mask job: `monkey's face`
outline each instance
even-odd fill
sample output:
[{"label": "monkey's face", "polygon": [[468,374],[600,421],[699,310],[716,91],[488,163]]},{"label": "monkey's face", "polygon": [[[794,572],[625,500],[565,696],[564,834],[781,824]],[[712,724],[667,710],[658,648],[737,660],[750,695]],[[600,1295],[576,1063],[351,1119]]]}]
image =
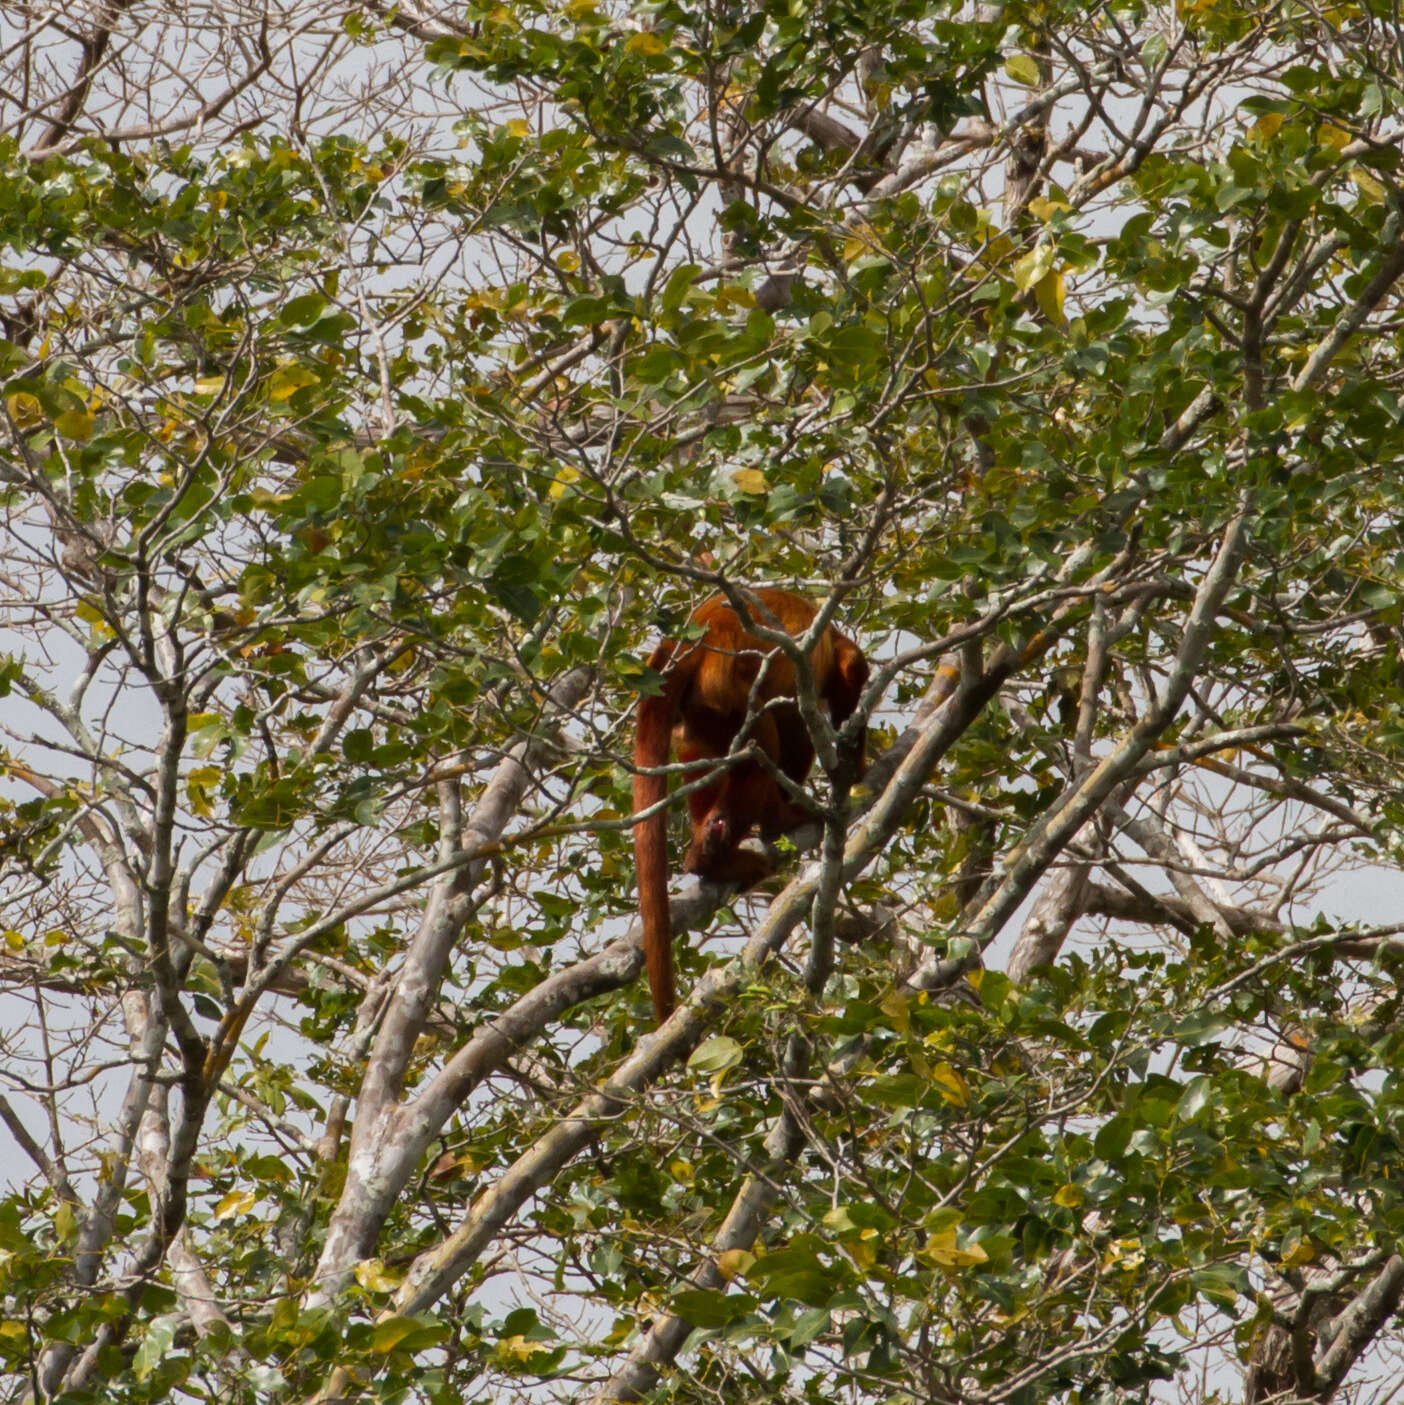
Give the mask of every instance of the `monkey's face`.
[{"label": "monkey's face", "polygon": [[740,837],[730,816],[720,811],[713,811],[697,829],[683,863],[684,872],[705,877],[718,877],[729,863]]}]

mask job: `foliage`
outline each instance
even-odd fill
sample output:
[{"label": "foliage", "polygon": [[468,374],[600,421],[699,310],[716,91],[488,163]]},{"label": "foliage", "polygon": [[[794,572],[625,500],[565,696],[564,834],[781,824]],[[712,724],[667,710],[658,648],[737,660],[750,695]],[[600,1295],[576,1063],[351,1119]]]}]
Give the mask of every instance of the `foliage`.
[{"label": "foliage", "polygon": [[[622,4],[541,0],[453,9],[150,9],[118,1],[64,20],[17,7],[0,94],[0,601],[0,970],[5,978],[1,1118],[14,1145],[0,1209],[0,1359],[14,1399],[1038,1401],[1386,1396],[1404,1297],[1399,892],[1404,710],[1400,671],[1404,42],[1381,4],[957,5],[938,0]],[[745,896],[706,884],[674,900],[684,1006],[651,1035],[632,915],[629,718],[652,643],[707,593],[766,581],[806,590],[870,655],[871,769],[851,794],[838,764],[812,778],[816,821],[779,846],[777,878]]]}]

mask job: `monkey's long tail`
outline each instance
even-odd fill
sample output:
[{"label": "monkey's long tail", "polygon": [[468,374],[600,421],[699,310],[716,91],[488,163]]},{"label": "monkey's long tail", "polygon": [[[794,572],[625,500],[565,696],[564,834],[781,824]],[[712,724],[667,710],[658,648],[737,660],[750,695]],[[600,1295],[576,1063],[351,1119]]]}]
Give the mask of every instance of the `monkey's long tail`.
[{"label": "monkey's long tail", "polygon": [[[642,774],[643,768],[658,768],[667,764],[671,734],[687,679],[686,671],[675,666],[666,673],[663,693],[640,699],[637,710],[637,728],[634,761],[637,768],[633,784],[633,804],[636,813],[657,805],[657,812],[634,826],[636,871],[645,961],[656,1021],[661,1024],[676,1007],[669,905],[666,836],[666,811],[660,806],[667,794],[666,776]],[[672,648],[665,643],[650,660],[650,666],[662,671],[668,663]]]}]

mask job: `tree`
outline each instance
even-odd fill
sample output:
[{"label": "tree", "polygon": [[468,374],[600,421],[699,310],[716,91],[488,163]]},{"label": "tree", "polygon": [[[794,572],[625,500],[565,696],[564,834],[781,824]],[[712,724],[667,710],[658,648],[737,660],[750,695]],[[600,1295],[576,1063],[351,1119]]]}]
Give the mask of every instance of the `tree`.
[{"label": "tree", "polygon": [[[0,1223],[6,1398],[1010,1401],[1385,1398],[1401,1342],[1399,887],[1404,709],[1400,672],[1404,40],[1386,5],[771,3],[520,0],[511,6],[166,9],[112,0],[72,15],[7,6],[0,161],[3,584],[0,896],[6,1023],[0,1115],[13,1143]],[[776,878],[752,893],[684,886],[673,900],[683,1003],[652,1033],[632,912],[629,725],[651,645],[707,593],[760,581],[803,589],[870,654],[871,767],[855,790],[821,733],[812,823],[779,847]]]}]

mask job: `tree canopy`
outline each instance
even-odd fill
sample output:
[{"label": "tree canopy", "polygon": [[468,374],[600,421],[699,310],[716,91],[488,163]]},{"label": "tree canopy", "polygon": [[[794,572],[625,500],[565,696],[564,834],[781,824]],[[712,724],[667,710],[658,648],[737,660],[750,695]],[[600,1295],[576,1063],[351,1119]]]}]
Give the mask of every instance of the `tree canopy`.
[{"label": "tree canopy", "polygon": [[[178,7],[112,0],[58,10],[0,6],[0,1136],[0,1351],[6,1400],[855,1402],[1385,1401],[1402,1371],[1403,885],[1404,26],[1389,3],[875,0],[513,0],[512,4]],[[809,823],[770,849],[776,875],[750,892],[688,882],[673,895],[681,1006],[655,1033],[641,976],[631,848],[632,708],[660,683],[645,661],[705,595],[764,583],[803,592],[868,654],[869,768],[855,787],[821,735]]]}]

